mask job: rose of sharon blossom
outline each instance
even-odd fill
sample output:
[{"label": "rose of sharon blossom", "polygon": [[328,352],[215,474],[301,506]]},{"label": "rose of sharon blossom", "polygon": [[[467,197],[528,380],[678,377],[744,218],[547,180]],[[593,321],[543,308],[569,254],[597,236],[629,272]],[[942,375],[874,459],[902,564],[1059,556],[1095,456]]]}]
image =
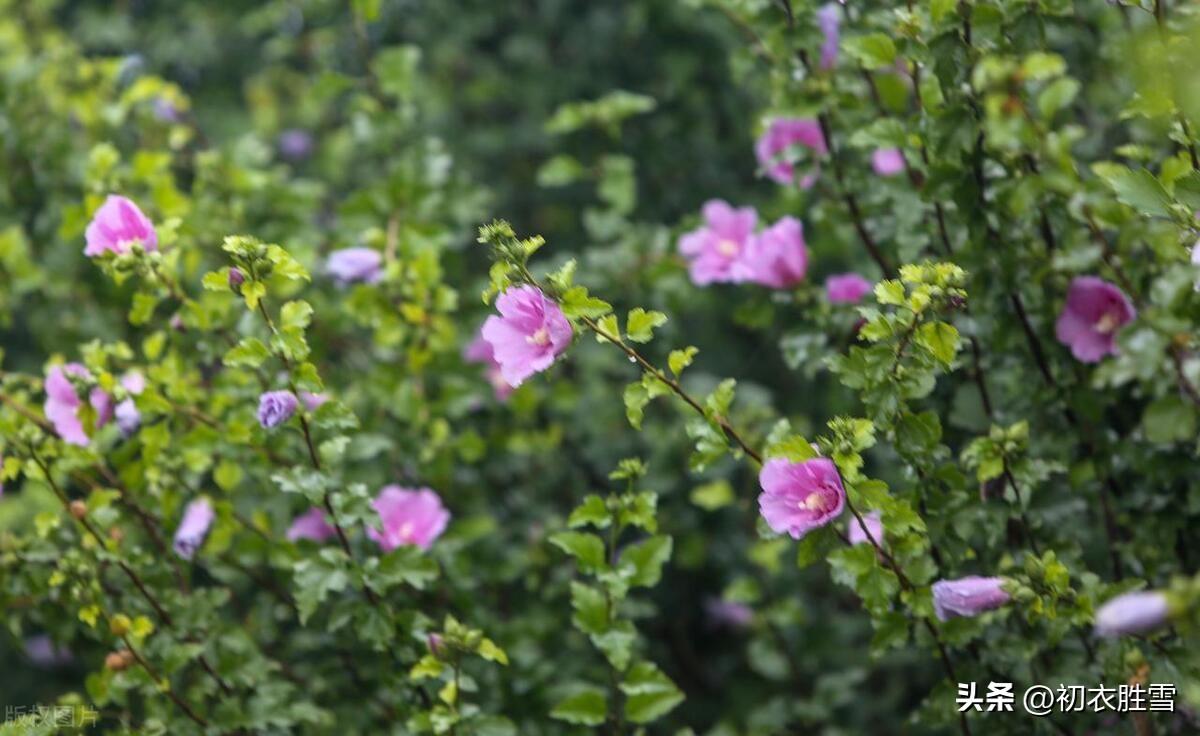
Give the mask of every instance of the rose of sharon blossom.
[{"label": "rose of sharon blossom", "polygon": [[881,176],[892,176],[901,173],[905,168],[905,160],[900,150],[896,148],[884,148],[875,150],[872,155],[872,165],[875,173]]},{"label": "rose of sharon blossom", "polygon": [[501,376],[512,387],[518,387],[529,377],[550,367],[558,355],[565,351],[573,336],[573,330],[558,304],[548,298],[538,289],[532,286],[511,287],[497,298],[496,305],[500,316],[490,316],[485,322],[481,331],[482,336],[492,347],[495,360],[499,363]]},{"label": "rose of sharon blossom", "polygon": [[[116,405],[114,415],[118,426],[123,436],[127,437],[137,430],[140,425],[140,414],[133,399],[127,398]],[[145,390],[145,378],[139,371],[129,371],[121,379],[122,386],[132,395],[139,395]]]},{"label": "rose of sharon blossom", "polygon": [[828,3],[820,8],[816,13],[817,25],[824,37],[821,49],[820,65],[822,69],[829,69],[835,66],[838,56],[840,13],[837,3]]},{"label": "rose of sharon blossom", "polygon": [[306,391],[300,391],[300,397],[308,411],[315,411],[330,400],[327,394],[321,393],[314,393]]},{"label": "rose of sharon blossom", "polygon": [[873,286],[870,282],[855,272],[829,276],[825,283],[827,299],[832,304],[858,304],[864,296],[872,290]]},{"label": "rose of sharon blossom", "polygon": [[[49,370],[45,381],[46,399],[44,406],[44,412],[48,420],[53,424],[58,435],[66,442],[80,446],[87,446],[90,440],[83,426],[78,412],[82,402],[68,376],[89,380],[92,374],[80,363],[69,363],[61,366],[52,366]],[[111,397],[105,392],[97,388],[90,392],[89,401],[96,412],[96,428],[103,427],[112,417],[113,410]]]},{"label": "rose of sharon blossom", "polygon": [[884,532],[880,512],[870,512],[862,516],[862,524],[857,517],[851,518],[847,535],[849,542],[853,545],[865,543],[870,544],[872,539],[881,546],[884,541]]},{"label": "rose of sharon blossom", "polygon": [[365,283],[376,283],[382,275],[382,254],[377,250],[366,247],[352,247],[335,251],[330,254],[326,263],[326,271],[331,274],[337,283],[343,286],[358,282]]},{"label": "rose of sharon blossom", "polygon": [[266,392],[261,395],[257,414],[258,420],[263,428],[272,428],[288,420],[294,414],[298,404],[296,397],[288,390]]},{"label": "rose of sharon blossom", "polygon": [[[818,121],[806,118],[783,118],[774,120],[756,143],[755,151],[758,162],[768,177],[780,184],[790,184],[795,181],[796,171],[793,161],[788,152],[797,145],[807,148],[820,155],[827,154],[826,142]],[[809,173],[801,180],[800,186],[806,189],[810,188],[816,180],[816,173]]]},{"label": "rose of sharon blossom", "polygon": [[33,664],[41,668],[49,668],[58,667],[69,663],[73,660],[73,656],[69,649],[56,645],[48,635],[38,634],[28,638],[23,642],[25,655]]},{"label": "rose of sharon blossom", "polygon": [[497,399],[503,402],[511,395],[514,389],[504,378],[501,373],[500,364],[495,358],[494,350],[491,344],[480,335],[464,349],[463,358],[469,362],[479,363],[485,366],[485,373]]},{"label": "rose of sharon blossom", "polygon": [[788,288],[802,281],[806,275],[808,256],[800,221],[792,217],[786,216],[751,239],[741,260],[740,269],[744,269],[749,280],[776,289]]},{"label": "rose of sharon blossom", "polygon": [[110,195],[95,213],[85,232],[86,246],[84,252],[86,256],[93,257],[109,252],[120,254],[127,253],[133,243],[139,242],[146,251],[157,251],[157,237],[153,224],[141,211],[134,202],[125,197],[117,195]]},{"label": "rose of sharon blossom", "polygon": [[382,530],[368,527],[367,534],[386,552],[403,545],[414,545],[426,550],[443,533],[451,516],[442,504],[440,497],[429,488],[407,489],[393,485],[383,488],[372,504],[382,520]]},{"label": "rose of sharon blossom", "polygon": [[753,238],[757,217],[753,207],[735,208],[721,200],[709,200],[702,208],[704,226],[683,235],[679,242],[680,253],[689,261],[689,274],[694,283],[701,286],[712,283],[742,281],[746,275],[741,263],[745,251]]},{"label": "rose of sharon blossom", "polygon": [[758,499],[761,513],[770,528],[777,533],[786,533],[798,540],[811,531],[829,523],[842,512],[845,502],[845,492],[835,466],[828,458],[816,458],[798,463],[782,458],[772,458],[767,461],[760,472],[759,481],[763,490]]},{"label": "rose of sharon blossom", "polygon": [[1056,323],[1056,337],[1063,344],[1069,347],[1075,358],[1084,362],[1093,363],[1108,355],[1115,355],[1118,351],[1115,341],[1115,333],[1137,315],[1134,307],[1119,288],[1096,277],[1084,276],[1075,278],[1070,285],[1065,306]]},{"label": "rose of sharon blossom", "polygon": [[310,155],[313,147],[313,139],[310,133],[301,129],[287,129],[280,134],[278,141],[279,151],[284,158],[294,161],[299,161]]},{"label": "rose of sharon blossom", "polygon": [[328,523],[324,510],[314,507],[303,514],[295,518],[287,532],[286,537],[290,542],[305,539],[317,542],[323,542],[336,534],[336,529]]},{"label": "rose of sharon blossom", "polygon": [[1002,587],[1005,578],[992,577],[969,576],[955,580],[939,580],[933,584],[932,590],[935,613],[940,620],[944,621],[954,617],[971,617],[1002,606],[1009,602],[1010,596]]},{"label": "rose of sharon blossom", "polygon": [[748,627],[753,623],[754,615],[753,609],[741,602],[731,601],[721,598],[708,598],[705,603],[705,610],[709,623],[715,627],[727,627],[733,629],[740,629]]},{"label": "rose of sharon blossom", "polygon": [[1107,602],[1095,612],[1095,631],[1097,635],[1105,637],[1114,637],[1127,634],[1141,634],[1162,626],[1167,622],[1170,612],[1169,602],[1163,593],[1151,591],[1143,591],[1123,594]]},{"label": "rose of sharon blossom", "polygon": [[182,559],[191,560],[196,552],[202,544],[214,519],[214,512],[208,499],[201,497],[188,504],[181,522],[175,533],[174,542],[174,550]]}]

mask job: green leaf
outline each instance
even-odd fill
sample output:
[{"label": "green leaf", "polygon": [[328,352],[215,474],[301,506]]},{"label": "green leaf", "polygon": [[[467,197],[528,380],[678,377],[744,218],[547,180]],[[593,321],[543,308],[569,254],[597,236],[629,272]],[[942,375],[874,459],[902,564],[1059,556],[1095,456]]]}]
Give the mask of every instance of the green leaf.
[{"label": "green leaf", "polygon": [[605,546],[602,540],[594,534],[574,531],[564,531],[552,535],[549,539],[550,543],[562,550],[576,559],[581,569],[588,571],[600,570],[606,566],[605,557]]},{"label": "green leaf", "polygon": [[688,347],[671,351],[668,357],[668,366],[672,373],[677,377],[681,374],[684,369],[691,365],[693,359],[698,352],[698,348],[689,345]]},{"label": "green leaf", "polygon": [[[608,314],[598,320],[598,326],[602,332],[619,340],[620,334],[620,328],[618,319],[615,314]],[[597,333],[596,337],[597,341],[603,343],[609,340]]]},{"label": "green leaf", "polygon": [[1107,162],[1099,162],[1092,165],[1093,171],[1108,182],[1115,192],[1118,200],[1149,216],[1166,216],[1172,199],[1157,178],[1145,169],[1131,170],[1124,166]]},{"label": "green leaf", "polygon": [[603,498],[595,494],[589,494],[580,505],[573,510],[567,521],[569,527],[576,528],[590,524],[599,528],[607,528],[611,522],[611,514]]},{"label": "green leaf", "polygon": [[633,428],[640,430],[644,414],[644,408],[652,398],[643,383],[639,380],[628,384],[623,393],[623,398],[627,419]]},{"label": "green leaf", "polygon": [[601,591],[579,582],[571,582],[571,598],[574,611],[573,622],[578,629],[590,635],[598,635],[609,629],[609,617],[607,601],[604,595]]},{"label": "green leaf", "polygon": [[1038,95],[1037,104],[1041,116],[1046,119],[1052,118],[1057,112],[1067,107],[1073,102],[1079,91],[1081,86],[1079,82],[1069,77],[1061,77],[1050,84]]},{"label": "green leaf", "polygon": [[596,726],[603,724],[607,716],[607,700],[605,692],[596,688],[589,688],[573,695],[558,703],[552,710],[550,714],[552,718],[579,725]]},{"label": "green leaf", "polygon": [[1194,439],[1196,429],[1196,411],[1192,405],[1186,403],[1177,396],[1166,396],[1155,401],[1148,406],[1143,416],[1142,426],[1148,440],[1157,444],[1166,444]]},{"label": "green leaf", "polygon": [[814,563],[825,559],[829,552],[836,548],[839,540],[831,527],[826,526],[805,534],[796,544],[797,552],[797,566],[802,569]]},{"label": "green leaf", "polygon": [[690,497],[692,503],[708,511],[713,511],[726,506],[733,502],[734,496],[732,486],[725,479],[719,479],[699,486],[692,490]]},{"label": "green leaf", "polygon": [[882,305],[902,305],[906,303],[905,290],[903,284],[896,280],[882,280],[876,284],[873,291],[877,301]]},{"label": "green leaf", "polygon": [[574,286],[566,291],[562,298],[562,307],[565,315],[570,318],[587,317],[593,319],[597,319],[611,312],[612,308],[610,304],[600,299],[590,296],[586,286]]},{"label": "green leaf", "polygon": [[930,5],[930,13],[932,21],[935,25],[939,23],[950,14],[955,12],[958,4],[958,0],[931,0]]},{"label": "green leaf", "polygon": [[655,311],[647,312],[639,307],[629,311],[627,319],[627,338],[635,342],[642,343],[649,342],[653,336],[653,329],[667,322],[667,316],[661,312]]},{"label": "green leaf", "polygon": [[670,558],[672,551],[672,538],[664,535],[657,535],[628,546],[622,551],[620,559],[623,566],[627,564],[632,565],[633,574],[629,581],[631,587],[641,586],[651,587],[657,584],[661,578],[662,567]]},{"label": "green leaf", "polygon": [[480,643],[476,651],[479,656],[486,660],[493,661],[505,666],[509,665],[509,660],[505,651],[495,644],[492,640],[485,637]]},{"label": "green leaf", "polygon": [[767,458],[782,457],[792,462],[802,462],[817,457],[818,453],[807,439],[799,435],[791,434],[769,446],[765,453]]},{"label": "green leaf", "polygon": [[306,622],[330,593],[338,593],[346,589],[350,582],[350,577],[345,567],[345,561],[340,551],[324,550],[317,556],[306,558],[297,562],[293,571],[294,583],[294,592],[301,625]]},{"label": "green leaf", "polygon": [[313,312],[312,306],[303,300],[285,302],[280,311],[280,323],[283,330],[296,329],[302,331],[309,326]]},{"label": "green leaf", "polygon": [[952,363],[957,353],[960,342],[960,337],[956,328],[948,323],[940,322],[927,322],[918,328],[916,342],[930,351],[938,361],[947,367]]},{"label": "green leaf", "polygon": [[842,45],[846,53],[868,69],[878,69],[892,66],[895,62],[897,50],[894,41],[888,36],[882,33],[872,33],[867,35],[850,38],[843,41]]},{"label": "green leaf", "polygon": [[641,724],[649,723],[664,715],[680,704],[684,699],[684,695],[673,682],[652,663],[641,661],[632,666],[620,685],[620,689],[627,695],[625,706],[625,715],[630,722]]},{"label": "green leaf", "polygon": [[151,318],[159,300],[156,295],[138,292],[133,295],[133,302],[129,314],[129,318],[130,324],[137,326],[146,324]]},{"label": "green leaf", "polygon": [[229,367],[243,367],[258,368],[270,356],[270,352],[265,344],[259,339],[252,337],[245,337],[225,354],[222,362]]}]

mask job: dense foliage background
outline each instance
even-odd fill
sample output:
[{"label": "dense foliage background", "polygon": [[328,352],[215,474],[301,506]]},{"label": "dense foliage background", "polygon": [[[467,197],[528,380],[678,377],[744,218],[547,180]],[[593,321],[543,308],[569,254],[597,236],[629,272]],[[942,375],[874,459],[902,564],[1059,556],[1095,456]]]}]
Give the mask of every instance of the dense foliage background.
[{"label": "dense foliage background", "polygon": [[[0,703],[11,717],[58,702],[94,716],[93,733],[775,734],[792,733],[1193,733],[1200,696],[1197,443],[1200,367],[1195,260],[1200,192],[1197,5],[1181,2],[979,0],[817,5],[796,0],[648,0],[140,2],[0,0],[0,657]],[[717,199],[756,210],[760,230],[791,216],[802,222],[806,264],[783,282],[727,274],[707,284],[684,243]],[[575,333],[553,366],[511,391],[469,349],[502,290],[535,284]],[[796,540],[758,513],[762,465],[835,462],[847,509]],[[1172,712],[1022,712],[1026,686],[1175,684]],[[432,544],[379,545],[374,500],[387,485],[436,491],[451,520]],[[153,223],[158,247],[86,257],[85,232],[111,193],[130,198]],[[1003,578],[1002,604],[946,616],[933,585],[974,575]],[[957,683],[1015,682],[1016,713],[958,713]],[[52,402],[63,363],[87,366],[64,379],[88,444],[67,442]],[[369,248],[381,262],[370,278],[339,278],[331,253]],[[1097,617],[1105,601],[1146,589],[1164,609]],[[260,413],[261,393],[287,390],[302,400],[277,427]],[[339,523],[320,539],[295,538],[293,521],[315,507]],[[777,150],[788,173],[760,155],[782,120],[809,132]],[[825,278],[858,272],[875,290],[839,301]],[[0,727],[0,733],[78,732],[29,717]],[[852,545],[861,518],[879,516],[881,529]],[[719,261],[740,245],[721,236],[705,252]],[[97,393],[135,409],[110,421]],[[214,516],[193,539],[190,507]],[[1094,299],[1075,290],[1093,276],[1106,282]]]}]

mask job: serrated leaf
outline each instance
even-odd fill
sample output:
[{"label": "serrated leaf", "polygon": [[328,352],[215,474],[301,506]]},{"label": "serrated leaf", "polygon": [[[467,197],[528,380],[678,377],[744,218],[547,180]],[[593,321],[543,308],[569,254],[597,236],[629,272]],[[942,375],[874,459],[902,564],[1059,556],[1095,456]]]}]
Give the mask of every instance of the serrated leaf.
[{"label": "serrated leaf", "polygon": [[238,344],[226,352],[222,362],[229,367],[243,367],[258,368],[270,355],[270,351],[262,341],[253,337],[245,337],[240,340]]},{"label": "serrated leaf", "polygon": [[649,342],[653,336],[653,330],[667,321],[667,316],[661,312],[655,311],[647,312],[639,307],[631,310],[627,315],[626,336],[634,342],[643,343]]},{"label": "serrated leaf", "polygon": [[622,565],[630,564],[634,572],[628,582],[631,587],[641,586],[652,587],[660,581],[663,566],[670,558],[672,551],[672,538],[664,535],[656,535],[626,547],[622,552],[620,558]]},{"label": "serrated leaf", "polygon": [[550,543],[576,559],[581,569],[588,571],[598,570],[605,567],[605,547],[603,541],[595,534],[573,531],[564,531],[552,535],[549,539]]},{"label": "serrated leaf", "polygon": [[558,703],[552,710],[550,714],[552,718],[579,725],[594,726],[603,724],[607,716],[607,697],[603,690],[590,688],[573,695]]},{"label": "serrated leaf", "polygon": [[693,359],[698,352],[698,348],[689,345],[688,347],[671,351],[668,357],[668,366],[672,373],[677,377],[691,364]]}]

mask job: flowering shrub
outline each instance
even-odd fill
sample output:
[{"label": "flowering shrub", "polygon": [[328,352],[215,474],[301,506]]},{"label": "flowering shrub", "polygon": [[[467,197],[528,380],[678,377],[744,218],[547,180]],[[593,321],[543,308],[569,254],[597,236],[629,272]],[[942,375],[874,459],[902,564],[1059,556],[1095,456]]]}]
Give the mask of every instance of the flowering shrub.
[{"label": "flowering shrub", "polygon": [[[268,2],[247,10],[138,11],[98,3],[0,1],[0,603],[4,612],[3,733],[131,733],[675,734],[1192,732],[1200,705],[1200,499],[1193,483],[1200,390],[1198,161],[1200,14],[1188,4],[980,0],[913,4],[727,0],[538,5],[536,12],[482,4]],[[1175,687],[1170,709],[1064,708],[1044,718],[961,708],[961,683]],[[31,705],[68,707],[88,724],[24,715]]]}]

